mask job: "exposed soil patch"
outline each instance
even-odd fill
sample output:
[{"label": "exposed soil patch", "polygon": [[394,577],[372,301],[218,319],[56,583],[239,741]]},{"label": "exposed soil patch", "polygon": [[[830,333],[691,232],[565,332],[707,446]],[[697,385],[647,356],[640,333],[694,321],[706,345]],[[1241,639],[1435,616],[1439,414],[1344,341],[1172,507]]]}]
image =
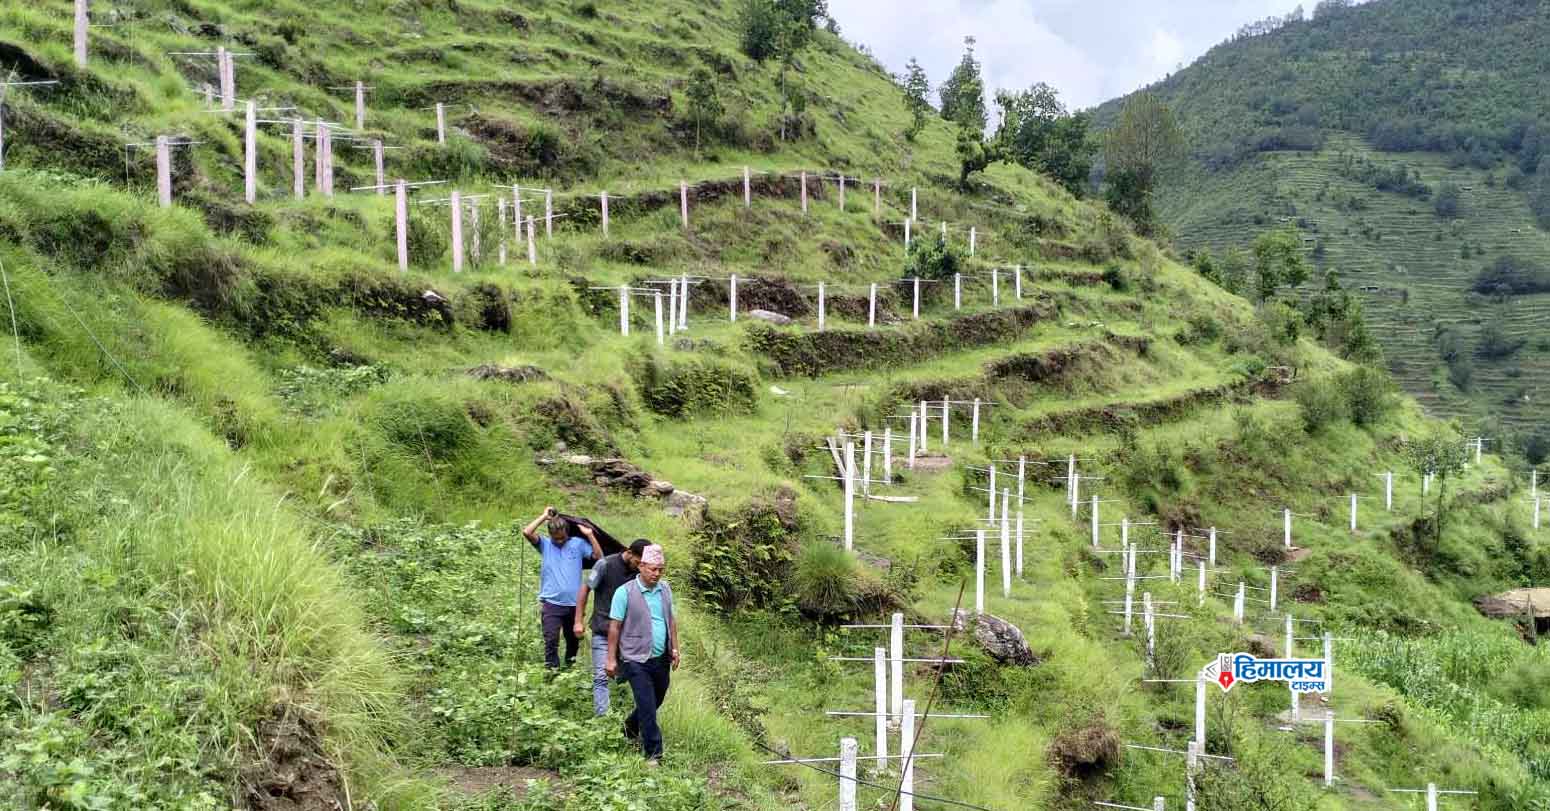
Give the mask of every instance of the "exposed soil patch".
[{"label": "exposed soil patch", "polygon": [[334,811],[349,805],[338,770],[323,756],[321,737],[309,721],[294,708],[276,705],[268,719],[259,723],[255,736],[259,746],[257,760],[241,770],[239,777],[243,808],[253,811]]},{"label": "exposed soil patch", "polygon": [[525,797],[528,790],[528,781],[542,779],[557,782],[559,778],[557,773],[541,769],[526,767],[458,767],[438,770],[437,775],[448,780],[451,788],[461,793],[473,796],[482,795],[496,791],[509,793],[519,800]]}]

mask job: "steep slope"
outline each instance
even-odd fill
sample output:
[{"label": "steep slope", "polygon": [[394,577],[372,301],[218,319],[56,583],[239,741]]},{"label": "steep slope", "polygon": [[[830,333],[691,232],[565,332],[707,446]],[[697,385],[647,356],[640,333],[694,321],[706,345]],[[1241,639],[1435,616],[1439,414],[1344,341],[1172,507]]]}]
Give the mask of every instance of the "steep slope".
[{"label": "steep slope", "polygon": [[[1382,0],[1348,8],[1322,2],[1312,18],[1275,21],[1212,49],[1193,64],[1145,90],[1162,95],[1178,113],[1192,149],[1188,167],[1164,190],[1159,209],[1180,245],[1188,249],[1242,247],[1259,232],[1290,223],[1300,230],[1317,263],[1361,290],[1368,315],[1397,378],[1435,414],[1497,419],[1526,434],[1541,428],[1550,346],[1541,335],[1548,303],[1544,293],[1526,289],[1504,295],[1477,277],[1504,256],[1542,267],[1550,260],[1550,239],[1537,218],[1545,182],[1538,172],[1545,130],[1542,81],[1547,19],[1537,4],[1505,1],[1469,3],[1441,0]],[[1099,107],[1098,121],[1112,121],[1123,98]]]},{"label": "steep slope", "polygon": [[[962,665],[908,669],[907,696],[962,717],[926,721],[916,791],[995,809],[1183,800],[1182,762],[1121,743],[1183,748],[1192,715],[1190,691],[1138,678],[1184,678],[1218,652],[1261,648],[1283,619],[1274,609],[1230,621],[1234,586],[1269,587],[1267,565],[1291,564],[1293,613],[1338,635],[1336,712],[1385,722],[1340,730],[1337,788],[1320,789],[1316,729],[1280,723],[1286,696],[1270,688],[1213,696],[1207,752],[1236,760],[1200,779],[1201,808],[1381,808],[1384,789],[1437,783],[1480,791],[1480,808],[1527,808],[1546,798],[1544,652],[1472,610],[1470,598],[1550,577],[1550,559],[1527,527],[1521,472],[1492,457],[1448,482],[1453,517],[1438,538],[1404,457],[1406,438],[1450,432],[1310,343],[1294,341],[1093,206],[1022,170],[994,167],[968,193],[957,190],[949,129],[937,122],[909,145],[898,90],[858,51],[822,31],[785,77],[808,101],[780,139],[778,68],[739,55],[735,10],[713,4],[457,3],[374,9],[333,4],[147,3],[95,30],[90,69],[70,67],[64,4],[0,10],[0,39],[28,78],[58,77],[62,85],[7,97],[9,159],[0,178],[0,256],[11,334],[0,375],[0,793],[20,808],[627,808],[647,799],[653,809],[827,807],[834,776],[798,765],[763,766],[783,754],[832,757],[843,734],[870,744],[871,721],[823,715],[874,707],[866,662],[882,636],[837,626],[903,614],[937,625],[974,600],[971,529],[984,526],[984,468],[993,460],[1028,459],[1026,568],[1003,596],[995,556],[986,609],[1026,631],[1033,659],[1004,665],[957,634],[948,650]],[[537,563],[515,529],[550,502],[593,518],[619,536],[662,540],[682,605],[686,655],[663,716],[670,751],[660,771],[643,770],[612,717],[591,719],[588,673],[543,674],[532,599]],[[240,95],[348,122],[347,84],[369,73],[368,132],[392,145],[389,176],[450,181],[445,191],[553,187],[560,220],[528,248],[496,228],[488,197],[463,272],[453,274],[447,209],[412,205],[409,271],[395,267],[392,198],[341,190],[372,174],[369,156],[339,146],[338,195],[289,199],[287,132],[261,137],[259,201],[242,202],[240,117],[207,113],[199,91],[212,77],[166,55],[232,43],[259,56],[237,65]],[[1114,520],[1123,515],[1150,554],[1164,551],[1168,530],[1216,525],[1225,531],[1205,600],[1145,554],[1146,590],[1171,605],[1149,668],[1141,637],[1118,635]],[[851,555],[828,437],[904,430],[898,417],[921,400],[954,401],[951,429],[913,469],[895,455],[885,491],[914,502],[860,501]],[[118,144],[171,132],[202,142],[179,155],[174,207],[158,208],[137,155],[124,176]],[[700,63],[717,72],[728,112],[696,154],[676,83]],[[655,297],[635,297],[622,336],[618,292],[690,276],[686,331],[656,340]],[[1297,385],[1368,405],[1362,426],[1337,417],[1313,425],[1286,395]],[[1102,497],[1101,550],[1056,483],[1067,455],[1080,456],[1083,493]],[[1374,494],[1380,470],[1400,471],[1394,512],[1365,511],[1360,534],[1343,529],[1344,493]],[[429,103],[468,103],[440,145]],[[861,791],[885,803],[900,774],[886,766]],[[1298,512],[1296,553],[1280,547],[1280,509]],[[935,656],[943,636],[911,631],[908,649]],[[860,179],[842,210],[833,171]],[[688,229],[680,222],[680,181],[691,185]],[[752,318],[755,307],[792,316],[785,326]],[[614,195],[608,234],[600,224],[602,190]],[[973,439],[968,402],[986,403]],[[927,275],[915,318],[912,276]],[[744,205],[742,166],[756,173]]]}]

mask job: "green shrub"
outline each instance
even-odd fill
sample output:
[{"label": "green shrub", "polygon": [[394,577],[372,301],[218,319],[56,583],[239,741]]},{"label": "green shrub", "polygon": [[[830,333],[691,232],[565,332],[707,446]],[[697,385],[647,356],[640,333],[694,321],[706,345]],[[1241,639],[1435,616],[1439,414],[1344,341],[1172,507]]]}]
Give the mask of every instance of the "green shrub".
[{"label": "green shrub", "polygon": [[1327,380],[1309,380],[1298,385],[1294,390],[1293,395],[1298,405],[1304,429],[1311,434],[1317,434],[1328,426],[1347,419],[1350,414],[1345,394],[1341,387],[1334,382]]},{"label": "green shrub", "polygon": [[837,545],[824,541],[806,544],[796,559],[789,586],[803,615],[824,622],[833,622],[853,616],[862,611],[876,611],[893,603],[883,583],[868,571],[859,566],[855,558]]},{"label": "green shrub", "polygon": [[753,412],[757,403],[755,375],[748,370],[706,358],[671,361],[654,352],[645,354],[634,365],[635,377],[642,399],[651,410],[669,417],[683,417],[695,414],[736,414]]},{"label": "green shrub", "polygon": [[692,543],[694,550],[689,582],[698,592],[698,597],[725,611],[752,609],[788,611],[795,606],[788,582],[797,553],[797,528],[793,505],[787,500],[774,502],[759,497],[730,516],[714,510],[707,514]]},{"label": "green shrub", "polygon": [[906,257],[905,278],[914,278],[942,280],[950,280],[964,269],[964,258],[961,253],[939,235],[935,237],[916,239],[912,241]]},{"label": "green shrub", "polygon": [[1114,264],[1109,264],[1103,272],[1103,280],[1113,290],[1117,292],[1125,292],[1129,290],[1130,286],[1128,275],[1121,266]]},{"label": "green shrub", "polygon": [[1354,423],[1363,427],[1369,427],[1378,423],[1388,415],[1398,404],[1394,383],[1385,371],[1370,366],[1360,366],[1340,376],[1338,386],[1344,396],[1349,415]]}]

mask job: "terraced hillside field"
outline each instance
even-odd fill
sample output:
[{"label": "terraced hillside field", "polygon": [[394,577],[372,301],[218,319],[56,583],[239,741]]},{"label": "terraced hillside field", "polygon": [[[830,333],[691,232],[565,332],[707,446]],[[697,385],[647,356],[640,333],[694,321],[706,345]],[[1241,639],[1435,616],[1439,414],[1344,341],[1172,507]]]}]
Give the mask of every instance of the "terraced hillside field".
[{"label": "terraced hillside field", "polygon": [[[0,805],[24,809],[428,809],[532,811],[834,808],[840,786],[829,765],[768,762],[837,756],[846,737],[872,755],[876,727],[874,711],[873,657],[897,615],[901,631],[899,728],[883,730],[898,755],[905,700],[919,702],[919,754],[912,787],[919,807],[1088,809],[1095,801],[1224,810],[1396,808],[1389,789],[1472,790],[1476,809],[1545,808],[1550,801],[1546,652],[1534,617],[1486,618],[1470,601],[1550,577],[1545,531],[1533,525],[1527,470],[1489,453],[1427,485],[1411,454],[1431,438],[1444,462],[1463,449],[1460,426],[1428,417],[1383,378],[1260,321],[1254,309],[1134,235],[1108,211],[1024,170],[997,165],[959,188],[950,129],[935,120],[911,143],[900,92],[865,54],[820,25],[785,67],[745,56],[739,7],[725,3],[505,2],[286,3],[150,0],[94,9],[89,66],[72,64],[67,2],[0,7],[0,53],[32,87],[8,93],[0,224]],[[681,628],[681,662],[662,713],[666,755],[652,768],[620,729],[634,698],[615,685],[610,713],[594,718],[589,652],[563,673],[543,669],[534,591],[540,563],[519,530],[548,505],[665,547]],[[268,124],[257,141],[257,199],[244,200],[243,116],[207,110],[208,64],[170,54],[236,49],[238,95],[285,115],[339,122],[334,195],[315,192],[314,142],[304,142],[305,198],[291,197],[291,131]],[[1224,651],[1275,655],[1288,617],[1304,631],[1292,653],[1331,660],[1335,688],[1291,710],[1286,689],[1256,684],[1211,693],[1202,744],[1211,764],[1192,776],[1174,753],[1196,738],[1193,676]],[[375,194],[372,152],[345,136],[388,145],[386,177],[429,182],[407,201],[408,269],[399,269],[394,196]],[[148,158],[121,145],[179,135],[171,206],[159,206]],[[1123,633],[1120,553],[1126,540],[1156,627]],[[498,218],[513,184],[530,212],[552,191],[553,233],[538,219],[530,243]],[[862,807],[886,808],[903,789],[904,767],[863,765]],[[705,67],[725,109],[696,130],[686,113],[688,79]],[[1338,728],[1327,785],[1321,714],[1375,722]],[[447,197],[467,193],[460,272]],[[370,84],[365,127],[356,126],[348,86]],[[930,418],[910,464],[910,413]],[[1023,519],[1021,564],[1013,563],[1011,510]],[[1006,504],[988,521],[989,469]],[[430,105],[450,104],[443,144]],[[1343,510],[1354,492],[1362,504],[1355,532]]]},{"label": "terraced hillside field", "polygon": [[[1514,427],[1532,429],[1543,425],[1550,374],[1550,295],[1530,294],[1501,298],[1472,292],[1474,276],[1503,254],[1542,263],[1550,260],[1550,235],[1536,226],[1523,195],[1501,188],[1503,172],[1450,167],[1443,157],[1426,153],[1378,153],[1351,136],[1334,136],[1321,152],[1272,152],[1227,175],[1194,175],[1163,208],[1181,246],[1221,249],[1244,245],[1251,234],[1286,223],[1297,226],[1320,268],[1337,270],[1346,286],[1359,289],[1369,321],[1396,379],[1434,414],[1480,420],[1493,416]],[[1445,219],[1434,213],[1433,201],[1375,189],[1342,170],[1348,158],[1389,166],[1404,164],[1432,190],[1451,182],[1461,189],[1460,217]],[[1484,324],[1498,323],[1518,349],[1507,358],[1474,357],[1474,376],[1464,391],[1450,379],[1438,349],[1437,330],[1453,326],[1465,339],[1469,352],[1476,353]]]}]

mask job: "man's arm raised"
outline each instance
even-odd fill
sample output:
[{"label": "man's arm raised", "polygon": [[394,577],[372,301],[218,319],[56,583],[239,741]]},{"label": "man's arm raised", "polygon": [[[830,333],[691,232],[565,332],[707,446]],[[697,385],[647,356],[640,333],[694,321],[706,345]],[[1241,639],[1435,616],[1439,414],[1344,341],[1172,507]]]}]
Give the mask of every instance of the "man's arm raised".
[{"label": "man's arm raised", "polygon": [[539,538],[537,532],[539,525],[546,521],[550,516],[554,514],[554,508],[548,505],[543,512],[522,529],[522,535],[532,544],[536,546],[539,542]]}]

